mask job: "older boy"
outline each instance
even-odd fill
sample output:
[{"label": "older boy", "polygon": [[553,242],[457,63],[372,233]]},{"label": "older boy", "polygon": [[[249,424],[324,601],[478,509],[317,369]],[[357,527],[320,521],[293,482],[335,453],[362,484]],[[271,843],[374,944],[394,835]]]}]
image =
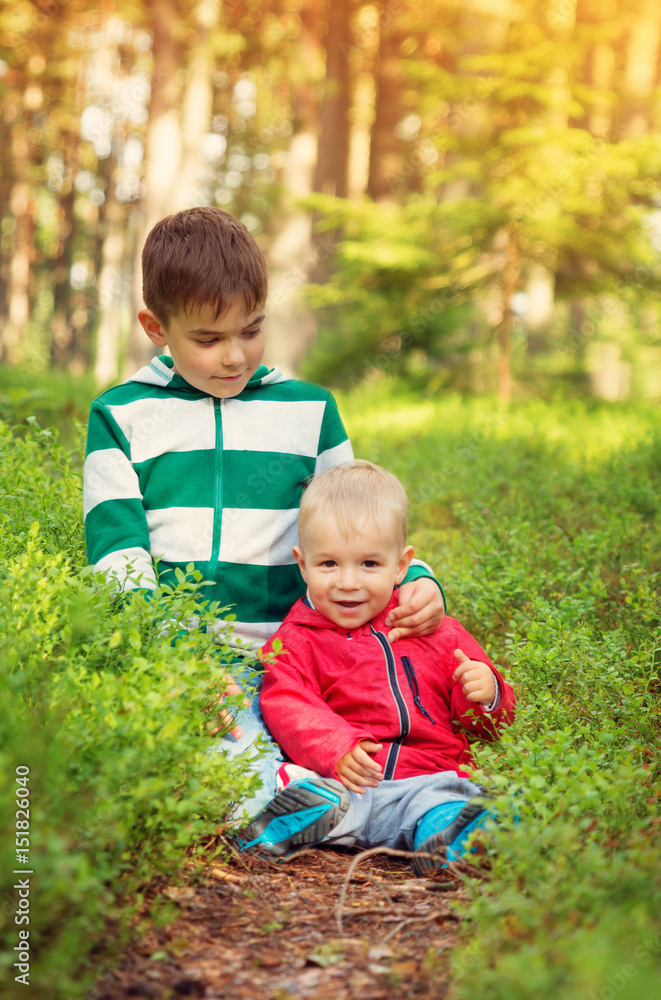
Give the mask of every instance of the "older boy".
[{"label": "older boy", "polygon": [[[169,349],[170,356],[158,356],[126,382],[101,394],[91,406],[84,478],[85,527],[90,561],[126,590],[156,587],[156,559],[160,582],[171,582],[192,563],[208,583],[200,596],[230,606],[237,616],[232,635],[238,654],[267,640],[303,589],[292,547],[297,538],[296,520],[303,479],[352,457],[351,447],[330,392],[262,366],[267,275],[264,257],[246,227],[226,212],[202,206],[165,218],[150,231],[143,252],[143,295],[146,306],[137,315],[154,346]],[[409,575],[389,621],[395,634],[422,632],[436,626],[443,615],[443,597],[428,567],[420,563]],[[261,727],[258,713],[250,734],[234,727],[235,752],[245,750]],[[221,711],[215,733],[228,721]]]},{"label": "older boy", "polygon": [[[317,843],[365,847],[381,845],[427,853],[441,847],[450,861],[463,852],[469,833],[488,818],[480,788],[470,780],[469,736],[493,740],[500,726],[512,721],[515,702],[513,692],[480,646],[456,620],[446,617],[433,636],[401,638],[391,647],[383,629],[396,597],[392,590],[404,579],[414,551],[406,542],[407,497],[397,478],[368,462],[352,462],[329,470],[314,478],[302,498],[299,515],[299,543],[293,551],[308,588],[306,598],[299,600],[264,650],[267,664],[260,704],[268,727],[295,765],[281,768],[283,781],[303,776],[287,785],[243,833],[243,849],[258,848],[285,857],[301,845]],[[432,863],[421,857],[414,864],[419,872]]]}]

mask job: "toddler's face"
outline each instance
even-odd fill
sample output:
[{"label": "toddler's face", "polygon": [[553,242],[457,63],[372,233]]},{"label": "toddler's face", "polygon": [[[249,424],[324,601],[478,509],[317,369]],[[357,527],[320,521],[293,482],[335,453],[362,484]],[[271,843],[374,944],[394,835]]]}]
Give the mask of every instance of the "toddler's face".
[{"label": "toddler's face", "polygon": [[319,515],[311,519],[306,526],[301,545],[294,548],[294,553],[307,586],[310,598],[316,609],[342,628],[353,629],[372,619],[386,607],[391,597],[394,586],[403,580],[414,552],[411,546],[402,547],[392,539],[396,536],[394,522],[387,531],[370,521],[353,526],[348,534],[341,531],[333,517]]},{"label": "toddler's face", "polygon": [[157,346],[167,346],[173,359],[175,372],[183,377],[190,385],[220,399],[234,397],[240,393],[261,363],[264,351],[264,337],[260,326],[264,318],[262,307],[249,314],[242,300],[238,300],[217,319],[210,308],[193,310],[173,316],[166,330],[147,309],[139,317],[148,335]]}]

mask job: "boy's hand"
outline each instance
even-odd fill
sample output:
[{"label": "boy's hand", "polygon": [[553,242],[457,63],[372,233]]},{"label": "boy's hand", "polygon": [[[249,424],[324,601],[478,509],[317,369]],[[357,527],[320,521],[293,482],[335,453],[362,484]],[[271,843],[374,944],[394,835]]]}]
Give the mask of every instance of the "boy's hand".
[{"label": "boy's hand", "polygon": [[376,753],[382,749],[384,745],[375,743],[369,740],[363,740],[349,753],[343,756],[337,763],[336,767],[343,785],[351,791],[364,794],[364,787],[378,787],[379,782],[384,778],[381,767],[374,761],[370,755]]},{"label": "boy's hand", "polygon": [[213,736],[225,729],[226,733],[239,740],[243,735],[243,731],[240,726],[234,725],[231,729],[226,728],[234,722],[232,715],[225,709],[220,708],[224,700],[228,696],[238,695],[242,694],[242,688],[228,677],[226,680],[228,681],[227,686],[223,694],[208,710],[216,715],[219,724],[209,731],[209,736]]},{"label": "boy's hand", "polygon": [[390,612],[385,623],[387,627],[394,626],[388,634],[389,643],[406,636],[422,636],[430,634],[437,630],[443,619],[445,612],[443,597],[437,584],[430,577],[422,577],[411,582],[401,585],[399,589],[399,605]]},{"label": "boy's hand", "polygon": [[483,705],[488,705],[492,703],[496,695],[496,687],[494,675],[490,667],[486,664],[479,661],[470,660],[462,650],[458,649],[453,654],[459,665],[453,675],[453,680],[461,682],[463,692],[469,701],[477,702]]}]

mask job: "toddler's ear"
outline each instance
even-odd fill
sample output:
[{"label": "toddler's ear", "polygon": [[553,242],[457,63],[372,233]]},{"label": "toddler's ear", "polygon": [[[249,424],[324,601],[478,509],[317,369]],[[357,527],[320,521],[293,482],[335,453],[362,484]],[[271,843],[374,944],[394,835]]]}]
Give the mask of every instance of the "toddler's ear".
[{"label": "toddler's ear", "polygon": [[305,582],[307,583],[307,579],[305,569],[305,563],[302,550],[297,544],[292,550],[294,556],[297,562],[302,576]]},{"label": "toddler's ear", "polygon": [[162,347],[167,345],[166,329],[164,325],[152,310],[147,309],[139,310],[138,319],[150,340],[158,347]]},{"label": "toddler's ear", "polygon": [[402,552],[398,564],[397,570],[396,583],[400,584],[404,578],[409,568],[414,553],[414,549],[412,545],[407,545]]}]

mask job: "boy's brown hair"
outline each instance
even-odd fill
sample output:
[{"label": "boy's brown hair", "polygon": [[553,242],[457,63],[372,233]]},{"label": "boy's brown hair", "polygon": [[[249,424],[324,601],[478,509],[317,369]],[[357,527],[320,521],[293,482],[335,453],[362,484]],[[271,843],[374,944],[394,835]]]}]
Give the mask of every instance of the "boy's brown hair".
[{"label": "boy's brown hair", "polygon": [[164,218],[154,226],[148,235],[142,252],[143,294],[144,303],[166,327],[174,314],[197,308],[212,308],[216,319],[238,300],[242,300],[248,313],[252,313],[265,303],[267,294],[267,268],[262,252],[245,225],[227,212],[211,207],[195,207]]},{"label": "boy's brown hair", "polygon": [[303,538],[308,523],[317,515],[332,516],[343,534],[349,537],[353,528],[361,525],[366,521],[371,521],[387,530],[387,519],[390,518],[393,541],[404,546],[408,528],[408,498],[403,486],[393,474],[370,462],[363,460],[353,460],[325,471],[313,477],[303,492],[298,519],[300,543],[303,549]]}]

